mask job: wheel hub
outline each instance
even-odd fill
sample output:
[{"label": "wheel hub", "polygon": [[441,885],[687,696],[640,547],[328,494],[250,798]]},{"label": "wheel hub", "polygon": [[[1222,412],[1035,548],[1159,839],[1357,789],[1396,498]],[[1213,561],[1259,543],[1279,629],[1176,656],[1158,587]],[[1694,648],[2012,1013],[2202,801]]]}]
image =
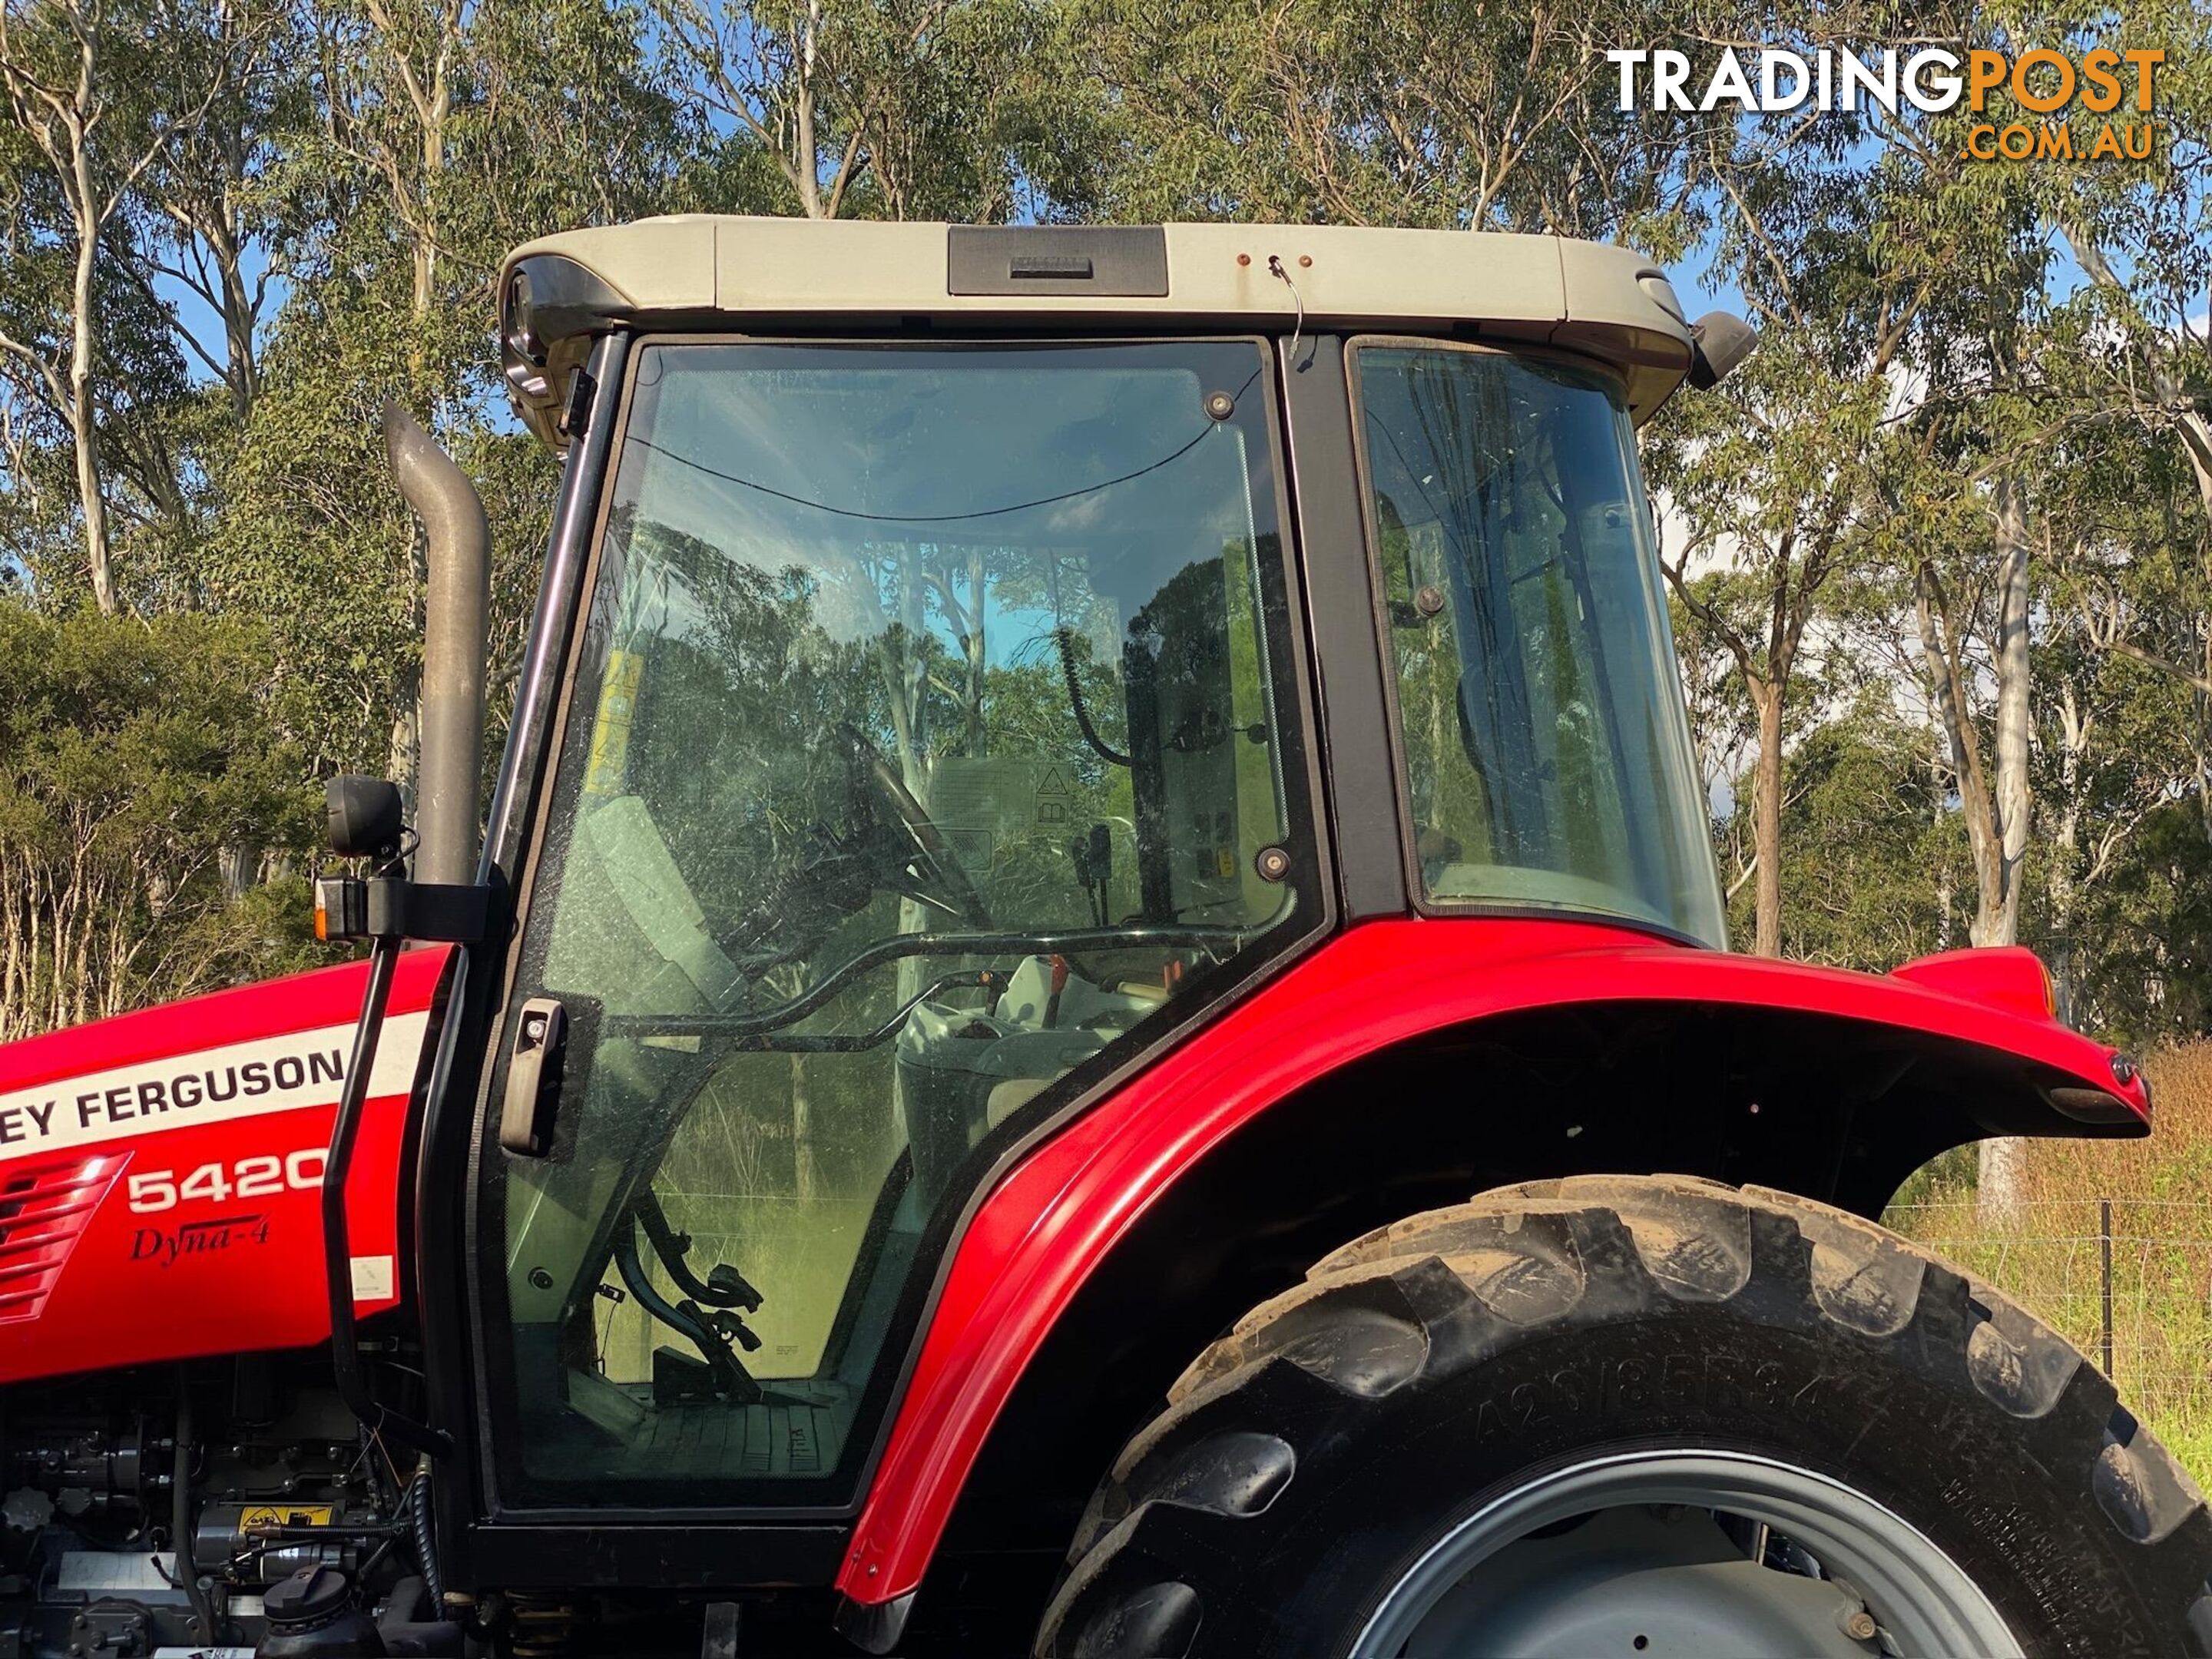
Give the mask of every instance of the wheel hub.
[{"label": "wheel hub", "polygon": [[1766,1457],[1716,1451],[1653,1451],[1597,1459],[1555,1472],[1487,1504],[1435,1542],[1388,1593],[1353,1650],[1353,1659],[1506,1659],[1562,1655],[1750,1659],[1781,1653],[1836,1659],[1884,1654],[2016,1656],[2021,1650],[1981,1591],[1934,1543],[1875,1499],[1835,1479]]}]

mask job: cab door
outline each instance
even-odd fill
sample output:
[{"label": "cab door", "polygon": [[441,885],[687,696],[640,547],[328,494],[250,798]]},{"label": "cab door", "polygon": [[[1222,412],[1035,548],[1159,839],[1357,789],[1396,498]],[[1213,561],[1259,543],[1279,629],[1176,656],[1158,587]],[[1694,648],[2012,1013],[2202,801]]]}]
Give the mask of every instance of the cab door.
[{"label": "cab door", "polygon": [[[976,1192],[1032,1141],[1328,925],[1270,354],[1262,340],[769,343],[725,337],[647,338],[630,349],[549,778],[528,832],[521,928],[478,1137],[472,1207],[488,1533],[575,1515],[833,1520],[851,1512],[939,1259]],[[548,1583],[605,1570],[544,1557]],[[742,1583],[750,1566],[685,1568]]]}]

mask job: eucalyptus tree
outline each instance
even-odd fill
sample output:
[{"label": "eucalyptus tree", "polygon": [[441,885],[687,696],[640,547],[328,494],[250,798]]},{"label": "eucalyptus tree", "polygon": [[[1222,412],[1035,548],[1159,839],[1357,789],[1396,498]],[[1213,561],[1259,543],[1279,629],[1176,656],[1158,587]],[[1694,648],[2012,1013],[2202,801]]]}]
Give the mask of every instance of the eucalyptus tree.
[{"label": "eucalyptus tree", "polygon": [[[2156,136],[2148,157],[2105,156],[2088,165],[2037,168],[2029,174],[2039,207],[2087,282],[2076,302],[2094,311],[2100,325],[2093,341],[2105,404],[2177,445],[2191,473],[2203,516],[2212,520],[2212,14],[2193,0],[2134,0],[2119,13],[2083,16],[2078,9],[2026,8],[2020,27],[2053,33],[2072,22],[2077,39],[2094,33],[2099,45],[2160,51],[2150,110],[2138,112],[2130,103],[2111,117],[2076,104],[2066,112],[2077,153],[2087,155],[2107,118],[2151,125]],[[2019,8],[2021,0],[2002,0],[2000,14]]]},{"label": "eucalyptus tree", "polygon": [[378,412],[389,397],[406,404],[483,477],[495,500],[495,634],[511,661],[528,598],[551,480],[542,454],[503,418],[492,322],[497,264],[507,247],[536,233],[664,210],[691,132],[638,9],[585,0],[343,0],[310,15],[311,121],[270,182],[296,227],[284,301],[264,330],[259,391],[222,479],[228,505],[211,573],[222,601],[265,617],[286,667],[285,713],[318,768],[380,769],[410,789],[416,771],[422,565],[416,530],[384,477]]},{"label": "eucalyptus tree", "polygon": [[[2100,373],[2131,376],[2114,343],[2130,332],[2094,314],[2108,305],[2087,224],[2173,226],[2168,179],[2107,160],[2069,167],[1977,162],[1965,153],[1967,123],[2027,118],[2002,88],[1985,110],[1916,116],[1885,124],[1890,171],[1875,202],[1878,233],[1939,279],[1908,354],[1912,404],[1881,476],[1883,549],[1899,573],[1934,717],[1944,743],[1972,857],[1976,902],[1969,936],[1977,945],[2015,943],[2031,917],[2070,936],[2081,904],[2080,883],[2107,875],[2121,844],[2085,846],[2091,806],[2118,814],[2101,825],[2124,836],[2148,810],[2142,791],[2100,789],[2126,775],[2130,747],[2150,733],[2123,715],[2140,697],[2075,654],[2075,607],[2062,598],[2087,566],[2110,553],[2109,530],[2135,515],[2124,508],[2098,528],[2082,511],[2092,471],[2079,462],[2112,441],[2122,400],[2095,394]],[[1987,2],[1943,23],[1946,38],[1973,46],[2081,45],[2138,25],[2069,6]],[[2002,1212],[2018,1200],[2017,1144],[1986,1143],[1980,1168],[1984,1206]],[[2157,469],[2105,467],[2094,487],[2124,496],[2138,494]],[[2091,280],[2070,292],[2069,250]],[[2054,829],[2056,848],[2037,844],[2039,822]]]},{"label": "eucalyptus tree", "polygon": [[[0,331],[0,352],[14,362],[17,388],[46,404],[68,434],[86,577],[98,608],[112,616],[120,608],[101,445],[106,362],[104,254],[137,185],[179,133],[193,129],[222,91],[232,71],[231,54],[191,49],[206,23],[192,9],[202,0],[0,0],[0,89],[9,125],[11,171],[28,166],[39,177],[10,180],[9,192],[20,210],[7,228],[10,270],[21,260],[66,268],[44,328]],[[250,54],[254,43],[240,40],[235,50]]]},{"label": "eucalyptus tree", "polygon": [[196,34],[176,40],[171,50],[204,52],[226,67],[197,120],[172,126],[136,189],[143,210],[130,273],[157,301],[163,282],[191,298],[216,321],[216,337],[205,338],[174,303],[167,306],[178,346],[222,389],[231,422],[246,421],[260,385],[259,347],[272,296],[281,290],[302,228],[282,187],[285,154],[310,137],[313,88],[301,70],[307,32],[302,9],[284,0],[225,0],[198,18]]},{"label": "eucalyptus tree", "polygon": [[[2124,43],[2165,49],[2154,113],[2161,137],[2148,159],[2110,158],[2092,165],[2039,173],[2039,207],[2085,279],[2058,317],[2050,386],[2075,412],[2085,453],[2075,470],[2094,475],[2067,498],[2076,507],[2062,541],[2073,553],[2065,590],[2093,646],[2167,678],[2184,707],[2177,725],[2193,756],[2191,789],[2208,842],[2212,836],[2212,15],[2195,4],[2147,0],[2118,22]],[[2076,146],[2087,143],[2094,113],[2075,118]]]},{"label": "eucalyptus tree", "polygon": [[1014,151],[1034,117],[1035,61],[1049,16],[1044,0],[653,0],[687,85],[712,117],[715,140],[699,173],[753,199],[757,210],[813,217],[942,218],[977,223],[1006,220],[1022,206]]},{"label": "eucalyptus tree", "polygon": [[1680,606],[1693,616],[1702,636],[1723,648],[1753,712],[1752,838],[1748,863],[1754,894],[1753,948],[1762,955],[1779,955],[1783,944],[1783,796],[1785,743],[1801,718],[1792,705],[1792,689],[1808,652],[1816,652],[1832,584],[1866,555],[1859,523],[1889,389],[1880,365],[1839,365],[1834,343],[1801,323],[1796,329],[1770,330],[1760,350],[1720,389],[1686,395],[1669,413],[1665,439],[1646,444],[1654,477],[1683,533],[1662,551],[1662,568]]},{"label": "eucalyptus tree", "polygon": [[[1978,514],[1987,540],[1953,539],[1949,556],[1910,561],[1925,670],[1958,769],[1977,870],[1976,944],[2010,943],[2018,937],[2033,821],[2034,648],[2044,622],[2038,558],[2081,542],[2081,514],[2069,453],[2112,444],[2123,418],[2174,445],[2197,477],[2196,522],[2212,501],[2212,429],[2184,387],[2203,366],[2203,338],[2188,320],[2207,283],[2204,137],[2212,106],[2203,67],[2212,25],[2200,7],[2159,3],[2115,15],[2058,4],[1990,0],[1955,27],[1979,45],[2160,45],[2172,60],[2162,109],[2171,143],[2148,163],[2108,158],[2069,166],[1979,163],[1963,155],[1965,121],[2028,118],[2002,87],[1979,116],[1957,112],[1898,125],[1890,135],[1908,174],[1881,204],[1885,226],[1944,279],[1915,350],[1924,391],[1913,424],[1917,442],[1912,490],[1893,487],[1900,552],[1934,496],[1945,497],[1954,530]],[[2160,467],[2104,468],[2097,487],[2109,497],[2140,493]],[[2106,609],[2100,636],[2106,649],[2156,656]],[[2102,116],[2078,106],[2067,114],[2084,155]],[[1984,769],[1976,706],[1987,690],[1990,763]]]},{"label": "eucalyptus tree", "polygon": [[2108,392],[2141,343],[2130,332],[2112,327],[2104,295],[2092,289],[2054,316],[2042,365],[2047,396],[2075,417],[2064,434],[2045,449],[2039,466],[2044,505],[2039,527],[2038,797],[2051,833],[2044,839],[2041,922],[2063,1007],[2073,1006],[2081,957],[2103,948],[2097,929],[2112,910],[2103,889],[2127,879],[2134,838],[2174,806],[2194,817],[2202,834],[2212,822],[2212,677],[2206,673],[2212,641],[2212,524],[2203,511],[2192,456],[2172,426],[2143,419],[2129,401]]},{"label": "eucalyptus tree", "polygon": [[[147,291],[132,266],[132,214],[119,214],[100,244],[87,307],[74,304],[76,258],[58,188],[40,166],[9,167],[7,136],[0,132],[0,337],[11,349],[0,349],[0,559],[27,597],[57,610],[98,598],[83,531],[82,419],[90,421],[91,453],[98,465],[100,544],[106,553],[107,590],[119,610],[161,606],[197,507],[190,416],[195,394],[168,329],[168,311]],[[79,317],[97,320],[82,410],[70,380]]]},{"label": "eucalyptus tree", "polygon": [[1455,0],[1073,0],[1061,10],[1056,56],[1065,81],[1058,140],[1047,139],[1036,164],[1054,199],[1087,216],[1142,221],[1194,216],[1440,228],[1506,228],[1630,240],[1661,253],[1678,252],[1687,240],[1685,137],[1728,118],[1620,110],[1608,49],[1668,43],[1692,8],[1635,0],[1539,0],[1524,6],[1468,5]]}]

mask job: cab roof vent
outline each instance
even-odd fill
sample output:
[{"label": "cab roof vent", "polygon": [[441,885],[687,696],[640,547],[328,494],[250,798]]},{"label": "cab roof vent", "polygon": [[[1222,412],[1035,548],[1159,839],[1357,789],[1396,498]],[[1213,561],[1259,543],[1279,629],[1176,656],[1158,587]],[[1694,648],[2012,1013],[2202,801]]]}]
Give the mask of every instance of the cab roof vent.
[{"label": "cab roof vent", "polygon": [[1165,234],[1163,228],[953,227],[948,229],[948,294],[954,296],[1054,295],[1160,297],[1169,294]]}]

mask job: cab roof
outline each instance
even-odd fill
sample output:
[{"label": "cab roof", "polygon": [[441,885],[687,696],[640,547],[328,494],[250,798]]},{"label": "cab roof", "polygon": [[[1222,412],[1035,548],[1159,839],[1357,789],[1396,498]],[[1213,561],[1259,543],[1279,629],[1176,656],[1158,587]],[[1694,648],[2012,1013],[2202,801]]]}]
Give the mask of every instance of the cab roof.
[{"label": "cab roof", "polygon": [[1609,364],[1625,378],[1630,408],[1639,424],[1674,390],[1693,362],[1692,333],[1664,272],[1634,250],[1546,236],[1408,229],[1209,223],[1136,227],[1010,227],[684,215],[562,233],[527,242],[509,255],[501,276],[501,334],[510,392],[526,424],[556,448],[571,381],[594,336],[617,329],[939,331],[988,333],[1091,326],[1115,331],[1209,329],[1287,334],[1293,328],[1394,331],[1556,346]]}]

